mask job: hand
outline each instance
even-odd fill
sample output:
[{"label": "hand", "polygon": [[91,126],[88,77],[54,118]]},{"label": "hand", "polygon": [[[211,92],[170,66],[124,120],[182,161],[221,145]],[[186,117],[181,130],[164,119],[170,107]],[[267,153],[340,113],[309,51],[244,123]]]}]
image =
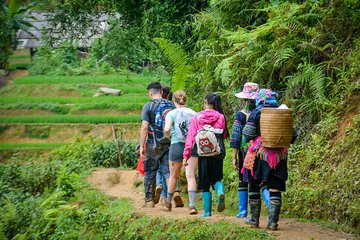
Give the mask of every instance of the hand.
[{"label": "hand", "polygon": [[139,153],[141,157],[142,156],[145,154],[145,149],[142,145],[139,149]]},{"label": "hand", "polygon": [[183,158],[183,166],[187,166],[188,165],[187,160],[186,158]]},{"label": "hand", "polygon": [[236,157],[233,157],[232,163],[234,168],[234,170],[239,170],[239,168],[238,161]]}]

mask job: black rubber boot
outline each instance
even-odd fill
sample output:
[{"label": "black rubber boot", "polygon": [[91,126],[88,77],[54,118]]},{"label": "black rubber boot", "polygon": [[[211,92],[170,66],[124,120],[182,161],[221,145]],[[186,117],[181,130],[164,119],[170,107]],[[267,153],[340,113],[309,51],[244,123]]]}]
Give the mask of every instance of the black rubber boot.
[{"label": "black rubber boot", "polygon": [[270,202],[268,212],[268,224],[267,228],[274,231],[278,230],[278,226],[279,216],[281,208],[281,200],[270,200]]},{"label": "black rubber boot", "polygon": [[260,227],[259,226],[259,222],[261,206],[261,200],[259,199],[249,199],[250,211],[250,217],[244,219],[244,223],[248,225],[251,225],[251,227],[256,228]]}]

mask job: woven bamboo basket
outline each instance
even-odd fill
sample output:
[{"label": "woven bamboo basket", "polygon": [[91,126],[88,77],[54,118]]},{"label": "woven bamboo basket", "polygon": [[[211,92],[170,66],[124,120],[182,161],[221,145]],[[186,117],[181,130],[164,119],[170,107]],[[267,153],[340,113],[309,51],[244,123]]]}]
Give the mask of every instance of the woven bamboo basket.
[{"label": "woven bamboo basket", "polygon": [[260,129],[262,138],[262,142],[265,147],[272,148],[289,148],[293,133],[293,126],[292,109],[264,108],[261,110],[260,125]]}]

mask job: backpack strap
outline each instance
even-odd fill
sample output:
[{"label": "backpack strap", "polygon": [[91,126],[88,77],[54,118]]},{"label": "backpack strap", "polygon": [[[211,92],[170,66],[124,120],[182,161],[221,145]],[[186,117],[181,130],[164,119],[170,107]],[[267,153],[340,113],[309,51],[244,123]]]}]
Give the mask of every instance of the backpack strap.
[{"label": "backpack strap", "polygon": [[151,108],[150,117],[150,125],[152,129],[153,132],[153,126],[151,126],[155,124],[155,118],[157,109],[161,103],[161,100],[163,99],[154,99],[151,101],[150,110]]}]

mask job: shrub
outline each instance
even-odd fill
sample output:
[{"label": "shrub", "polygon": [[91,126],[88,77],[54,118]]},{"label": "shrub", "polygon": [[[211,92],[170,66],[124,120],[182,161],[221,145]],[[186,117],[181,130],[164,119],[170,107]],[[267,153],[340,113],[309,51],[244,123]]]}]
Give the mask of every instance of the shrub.
[{"label": "shrub", "polygon": [[49,126],[38,126],[26,125],[24,130],[23,137],[36,138],[48,138],[50,134],[51,127]]},{"label": "shrub", "polygon": [[77,55],[77,48],[76,44],[72,44],[68,42],[64,42],[60,47],[56,49],[52,49],[47,47],[40,47],[34,57],[33,62],[28,72],[32,75],[69,75],[71,69],[80,66],[80,61]]}]

